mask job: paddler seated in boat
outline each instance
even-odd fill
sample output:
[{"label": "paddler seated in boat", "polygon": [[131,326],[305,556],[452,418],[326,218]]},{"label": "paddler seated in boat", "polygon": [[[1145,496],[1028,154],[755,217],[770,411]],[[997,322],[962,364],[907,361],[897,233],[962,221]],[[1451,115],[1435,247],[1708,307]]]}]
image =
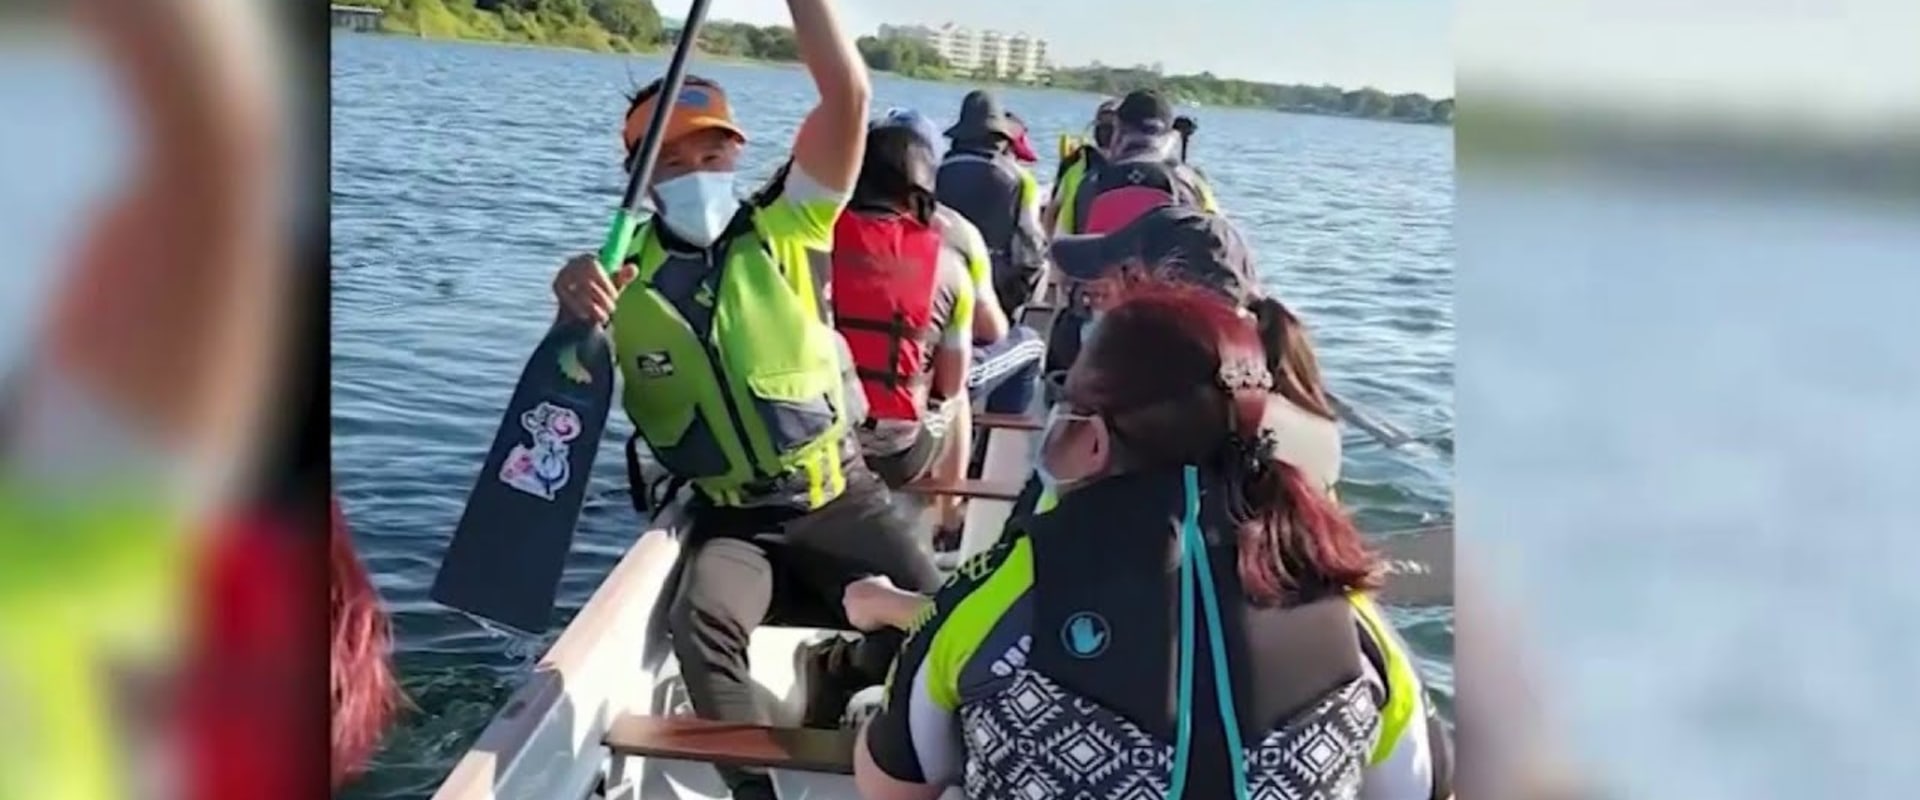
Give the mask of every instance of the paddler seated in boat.
[{"label": "paddler seated in boat", "polygon": [[[114,150],[85,152],[119,162],[110,182],[89,187],[87,204],[66,203],[21,169],[0,180],[0,207],[85,215],[70,232],[65,219],[40,214],[9,230],[7,290],[18,303],[7,354],[0,357],[0,737],[0,796],[11,798],[109,798],[133,796],[276,797],[311,791],[312,695],[318,664],[310,647],[321,587],[297,582],[312,574],[308,537],[276,531],[244,536],[212,526],[278,481],[261,481],[263,421],[292,410],[274,374],[290,344],[285,315],[267,312],[291,292],[290,236],[280,201],[291,187],[278,59],[260,59],[274,43],[271,9],[257,3],[212,10],[198,3],[81,1],[52,16],[8,15],[8,35],[59,42],[65,47],[22,58],[9,52],[10,69],[44,62],[40,75],[84,74],[94,79],[36,123],[92,122],[113,104]],[[34,256],[24,229],[50,224],[76,239],[71,250]],[[55,164],[72,139],[19,154]],[[215,756],[174,770],[176,756]],[[143,230],[140,247],[125,246],[130,229]],[[263,594],[280,604],[248,605]],[[249,598],[233,588],[268,590]]]},{"label": "paddler seated in boat", "polygon": [[[1057,220],[1053,229],[1055,236],[1113,232],[1149,210],[1167,206],[1193,208],[1216,214],[1220,211],[1209,183],[1181,158],[1181,138],[1170,103],[1153,90],[1138,90],[1129,93],[1114,106],[1112,139],[1097,157],[1088,156],[1079,170],[1067,176],[1056,189]],[[1070,289],[1068,307],[1054,319],[1045,373],[1061,372],[1070,367],[1088,311],[1084,298]]]},{"label": "paddler seated in boat", "polygon": [[1054,188],[1057,216],[1052,229],[1055,236],[1112,231],[1148,209],[1164,205],[1189,206],[1216,213],[1220,210],[1209,182],[1181,158],[1181,136],[1171,105],[1153,90],[1135,90],[1113,104],[1110,116],[1104,103],[1096,117],[1093,148],[1064,168]]},{"label": "paddler seated in boat", "polygon": [[[1089,171],[1097,168],[1113,138],[1117,123],[1115,116],[1120,100],[1115,96],[1104,100],[1097,106],[1094,118],[1088,128],[1088,136],[1063,150],[1051,188],[1050,198],[1044,210],[1043,221],[1045,229],[1056,235],[1069,234],[1073,231],[1060,228],[1059,219],[1063,206],[1061,200],[1069,186],[1077,186]],[[1063,141],[1063,149],[1069,146]]]},{"label": "paddler seated in boat", "polygon": [[[1169,281],[1195,285],[1254,320],[1266,351],[1269,370],[1277,377],[1265,421],[1280,457],[1335,500],[1343,453],[1338,420],[1327,393],[1306,327],[1282,301],[1260,293],[1252,251],[1233,225],[1223,217],[1189,209],[1167,208],[1153,210],[1119,231],[1103,236],[1063,237],[1055,242],[1053,256],[1060,270],[1084,284],[1092,313],[1086,338],[1090,341],[1106,310],[1118,305],[1134,285],[1147,281]],[[883,579],[871,578],[850,585],[846,594],[850,619],[859,627],[898,626],[918,610],[922,596],[896,589]],[[1014,505],[1010,520],[1052,509],[1056,498],[1037,474],[1030,478]]]},{"label": "paddler seated in boat", "polygon": [[[972,434],[967,380],[975,331],[976,285],[968,266],[978,238],[971,225],[950,211],[942,214],[933,194],[937,162],[931,143],[910,125],[893,122],[903,116],[897,112],[879,120],[868,135],[865,157],[849,205],[835,225],[833,254],[834,324],[849,346],[870,414],[857,430],[866,461],[889,487],[896,488],[923,477],[949,481],[963,477]],[[939,498],[937,530],[956,538],[963,516],[956,498]]]},{"label": "paddler seated in boat", "polygon": [[[1041,364],[1046,352],[1046,343],[1037,330],[1011,322],[994,286],[992,252],[979,231],[963,214],[945,204],[935,203],[933,222],[954,252],[964,253],[974,289],[972,356],[966,383],[971,403],[982,405],[990,413],[1025,414],[1039,385]],[[894,108],[881,118],[881,125],[905,127],[915,132],[937,151],[941,136],[931,121],[914,109]]]},{"label": "paddler seated in boat", "polygon": [[1044,270],[1046,235],[1039,219],[1044,198],[1034,177],[1012,153],[1013,138],[1023,130],[1005,111],[995,93],[975,89],[964,97],[956,122],[943,133],[951,141],[938,173],[938,200],[966,217],[979,229],[991,253],[994,284],[1003,312],[1016,319],[1020,308],[1025,305]]},{"label": "paddler seated in boat", "polygon": [[1198,286],[1158,283],[1142,287],[1105,315],[1099,332],[1070,373],[1043,437],[1038,467],[1062,495],[1056,510],[1018,521],[1010,535],[951,577],[916,624],[888,685],[886,703],[862,729],[854,753],[855,780],[867,800],[929,800],[960,784],[969,797],[1020,797],[1043,785],[1048,797],[1113,797],[1156,785],[1144,795],[1202,798],[1305,797],[1429,800],[1452,795],[1450,745],[1404,643],[1369,594],[1381,585],[1383,566],[1316,481],[1278,457],[1264,425],[1274,381],[1256,322]]},{"label": "paddler seated in boat", "polygon": [[[608,323],[621,375],[623,407],[661,468],[692,485],[691,525],[667,622],[692,707],[703,718],[769,725],[747,659],[750,636],[765,621],[841,628],[848,624],[834,599],[856,577],[878,573],[929,591],[940,579],[910,520],[893,508],[886,485],[864,464],[856,434],[862,394],[829,315],[833,227],[852,191],[865,146],[870,85],[865,66],[826,0],[788,0],[798,51],[821,96],[799,125],[786,180],[749,203],[737,198],[734,179],[749,137],[730,113],[726,91],[712,81],[690,77],[678,96],[662,98],[657,84],[640,91],[625,113],[624,141],[631,159],[657,102],[672,103],[649,194],[658,213],[636,235],[635,254],[610,280],[592,255],[579,255],[562,268],[552,284],[565,315]],[[902,638],[895,633],[810,651],[800,669],[810,686],[879,684]],[[772,798],[772,784],[764,772],[724,769],[720,772],[736,798]],[[837,721],[842,709],[810,703],[807,714]]]},{"label": "paddler seated in boat", "polygon": [[[1193,285],[1252,319],[1261,336],[1269,371],[1276,377],[1264,423],[1278,456],[1336,502],[1343,454],[1338,420],[1327,393],[1306,327],[1282,301],[1259,294],[1252,252],[1227,219],[1197,211],[1170,208],[1153,211],[1122,230],[1105,236],[1066,237],[1058,241],[1054,256],[1065,272],[1083,277],[1094,315],[1087,338],[1091,342],[1107,312],[1140,286],[1168,282]],[[850,584],[843,598],[850,621],[863,630],[906,626],[925,605],[927,596],[905,591],[876,576]],[[1016,501],[1010,520],[1052,509],[1058,499],[1036,470]]]}]

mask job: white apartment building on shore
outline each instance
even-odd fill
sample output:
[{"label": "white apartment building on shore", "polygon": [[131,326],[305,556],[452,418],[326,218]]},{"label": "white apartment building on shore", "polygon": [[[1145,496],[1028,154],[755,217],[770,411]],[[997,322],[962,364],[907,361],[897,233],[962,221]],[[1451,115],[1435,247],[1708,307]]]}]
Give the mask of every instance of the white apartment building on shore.
[{"label": "white apartment building on shore", "polygon": [[1043,81],[1050,72],[1047,40],[1023,33],[1004,33],[999,31],[970,29],[950,22],[937,27],[918,25],[881,25],[877,34],[882,38],[901,38],[925,42],[939,52],[954,69],[963,73],[975,72],[990,66],[998,77],[1027,82]]}]

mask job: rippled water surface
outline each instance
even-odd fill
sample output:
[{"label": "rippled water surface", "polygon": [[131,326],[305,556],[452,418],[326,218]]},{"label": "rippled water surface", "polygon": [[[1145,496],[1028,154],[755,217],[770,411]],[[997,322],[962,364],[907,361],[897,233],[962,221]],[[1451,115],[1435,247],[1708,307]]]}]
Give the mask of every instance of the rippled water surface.
[{"label": "rippled water surface", "polygon": [[[568,254],[595,250],[623,185],[616,125],[628,90],[662,72],[662,60],[342,34],[332,42],[333,464],[363,554],[396,618],[405,685],[415,705],[369,777],[350,793],[359,798],[424,798],[528,670],[544,644],[508,639],[427,600],[427,588],[524,359],[553,318],[548,279]],[[1191,152],[1260,253],[1265,280],[1311,324],[1328,379],[1349,399],[1417,434],[1451,430],[1453,397],[1452,134],[1450,129],[1227,109],[1205,109]],[[1417,445],[1392,453],[1369,443],[1350,444],[1341,495],[1371,531],[1406,526],[1449,512],[1451,435],[1437,449]],[[757,182],[782,158],[813,90],[798,68],[696,63],[695,70],[727,85],[742,123],[754,134],[745,175]],[[604,447],[562,589],[563,619],[575,612],[641,529],[625,495],[619,447]],[[1099,98],[1066,92],[1006,90],[1002,99],[1034,127],[1036,144],[1079,131]],[[1452,617],[1449,609],[1399,618],[1444,701],[1451,696]],[[915,106],[939,118],[949,117],[968,87],[908,81],[876,75],[876,106]],[[631,429],[617,412],[608,441]]]}]

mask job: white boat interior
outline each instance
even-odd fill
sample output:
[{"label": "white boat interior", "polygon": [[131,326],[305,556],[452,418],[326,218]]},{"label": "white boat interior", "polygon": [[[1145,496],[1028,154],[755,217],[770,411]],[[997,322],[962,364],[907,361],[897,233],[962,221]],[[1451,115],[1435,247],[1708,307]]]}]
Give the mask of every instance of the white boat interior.
[{"label": "white boat interior", "polygon": [[[514,693],[441,785],[434,800],[574,800],[605,797],[609,800],[687,800],[729,797],[710,761],[768,767],[780,798],[856,799],[849,762],[854,732],[799,728],[805,696],[794,661],[802,645],[852,632],[766,625],[754,632],[748,657],[774,728],[693,721],[664,619],[687,526],[683,489],[621,560],[538,663],[527,683]],[[1029,473],[1040,427],[1033,416],[976,414],[975,440],[986,442],[978,479],[917,493],[904,491],[898,500],[923,513],[926,494],[943,493],[970,497],[958,558],[945,559],[952,565],[993,545],[1006,521],[1015,495]],[[1050,308],[1033,308],[1021,321],[1044,332],[1052,321]],[[878,686],[855,698],[849,716],[879,701]],[[666,720],[684,721],[687,726],[661,729]],[[667,758],[661,752],[707,758]]]},{"label": "white boat interior", "polygon": [[[769,727],[693,720],[668,638],[665,616],[686,527],[684,495],[654,520],[544,656],[525,685],[514,693],[441,785],[435,800],[691,800],[729,797],[711,762],[768,768],[781,799],[853,800],[859,796],[850,777],[854,730],[800,729],[804,690],[797,679],[794,656],[802,645],[849,632],[764,625],[754,633],[750,649],[751,668],[774,724]],[[975,438],[985,442],[978,478],[945,486],[915,485],[900,493],[902,501],[923,505],[926,496],[945,494],[970,498],[957,562],[989,548],[1001,533],[1020,486],[1027,480],[1039,437],[1038,408],[1026,415],[975,415]],[[1451,549],[1450,531],[1446,533],[1398,538],[1415,543],[1413,551],[1391,555],[1395,572],[1434,573],[1429,593],[1451,590],[1444,563]],[[1044,333],[1051,324],[1051,308],[1030,308],[1022,322]],[[877,686],[855,700],[850,716],[878,701]],[[944,797],[962,797],[956,788]]]}]

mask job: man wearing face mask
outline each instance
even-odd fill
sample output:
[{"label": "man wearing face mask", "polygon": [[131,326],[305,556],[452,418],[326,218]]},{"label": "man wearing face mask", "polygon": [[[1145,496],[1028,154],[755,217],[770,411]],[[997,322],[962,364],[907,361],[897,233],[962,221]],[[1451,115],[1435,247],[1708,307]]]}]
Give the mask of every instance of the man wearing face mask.
[{"label": "man wearing face mask", "polygon": [[[668,623],[693,708],[704,718],[768,725],[746,658],[751,632],[765,621],[835,628],[848,625],[837,604],[825,602],[855,578],[879,572],[929,591],[940,578],[908,519],[891,507],[888,490],[863,461],[856,436],[862,393],[832,323],[829,301],[834,226],[855,184],[865,146],[870,85],[864,64],[826,0],[788,0],[797,47],[821,97],[799,126],[785,180],[747,202],[735,195],[735,171],[749,138],[730,113],[727,94],[715,82],[690,76],[678,97],[662,98],[658,84],[642,89],[626,113],[623,139],[630,159],[658,102],[672,102],[650,194],[657,213],[636,236],[633,255],[610,280],[592,255],[577,256],[558,273],[553,285],[564,315],[610,325],[627,412],[661,468],[693,486],[692,526]],[[837,720],[842,709],[817,701],[881,682],[902,637],[891,634],[812,651],[800,666],[811,696],[808,718]],[[721,772],[735,798],[773,798],[772,785],[765,773],[728,769]]]}]

